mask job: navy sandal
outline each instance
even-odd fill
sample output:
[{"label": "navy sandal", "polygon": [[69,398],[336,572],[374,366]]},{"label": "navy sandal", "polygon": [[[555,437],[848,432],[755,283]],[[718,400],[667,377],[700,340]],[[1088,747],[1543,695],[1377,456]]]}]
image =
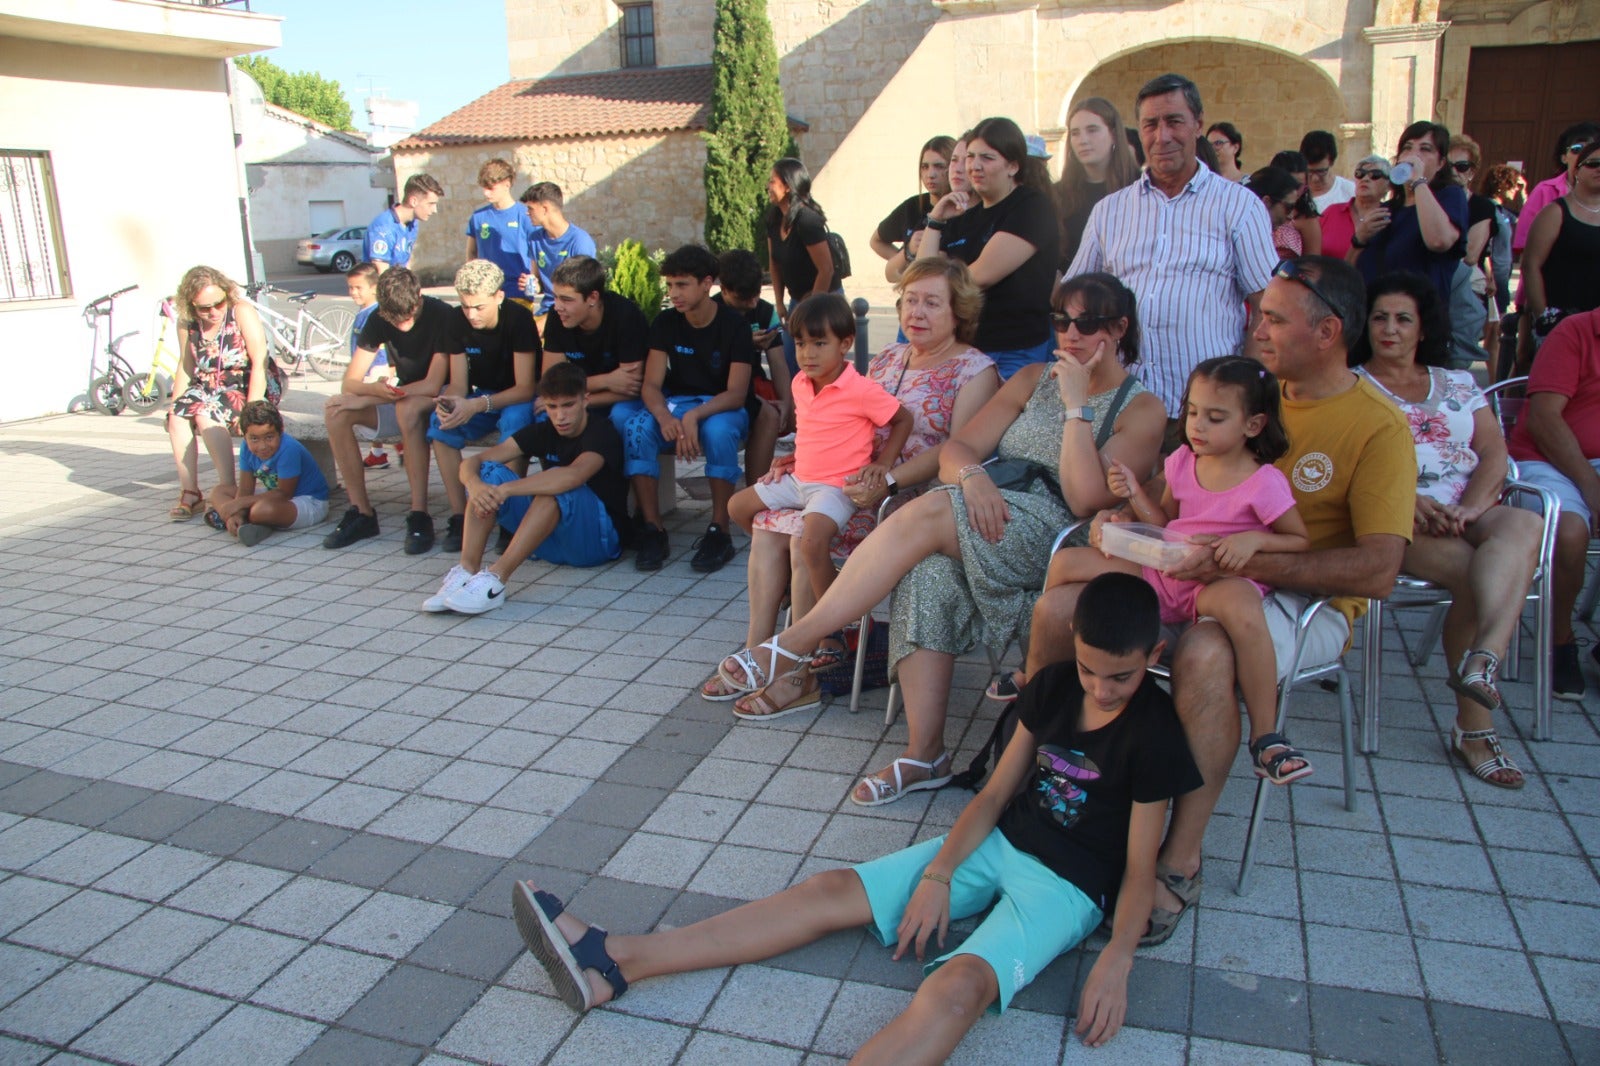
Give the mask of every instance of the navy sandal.
[{"label": "navy sandal", "polygon": [[[1267,733],[1248,744],[1255,775],[1278,785],[1285,785],[1311,774],[1313,769],[1307,757],[1293,747],[1285,736],[1279,733]],[[1297,769],[1286,771],[1282,769],[1284,763],[1293,760],[1298,760],[1303,764]],[[1263,759],[1264,753],[1272,749],[1279,749],[1271,757]]]},{"label": "navy sandal", "polygon": [[552,894],[535,888],[528,882],[516,882],[513,891],[513,912],[521,938],[548,973],[557,992],[568,1006],[581,1013],[594,1007],[590,985],[584,974],[585,969],[594,969],[611,985],[616,999],[629,987],[616,963],[605,950],[606,930],[592,924],[577,942],[569,945],[554,921],[565,910],[562,902]]},{"label": "navy sandal", "polygon": [[1007,672],[994,679],[986,689],[984,697],[999,702],[1008,703],[1016,700],[1020,694],[1021,687],[1018,683],[1016,672]]}]

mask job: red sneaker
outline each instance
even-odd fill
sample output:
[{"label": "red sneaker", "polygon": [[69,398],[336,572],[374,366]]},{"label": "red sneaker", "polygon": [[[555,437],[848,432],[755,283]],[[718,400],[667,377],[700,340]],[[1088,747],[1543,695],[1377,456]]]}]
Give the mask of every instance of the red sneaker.
[{"label": "red sneaker", "polygon": [[383,453],[372,453],[364,458],[363,463],[364,467],[371,469],[381,469],[388,468],[390,464],[387,454]]}]

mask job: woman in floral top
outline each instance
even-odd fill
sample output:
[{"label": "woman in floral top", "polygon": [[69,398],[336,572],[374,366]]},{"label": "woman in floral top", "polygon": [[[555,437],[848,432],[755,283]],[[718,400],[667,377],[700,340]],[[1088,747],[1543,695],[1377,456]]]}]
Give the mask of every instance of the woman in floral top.
[{"label": "woman in floral top", "polygon": [[1403,560],[1404,571],[1448,588],[1453,598],[1443,636],[1457,708],[1452,748],[1476,776],[1502,788],[1521,788],[1525,778],[1502,752],[1491,716],[1503,703],[1495,682],[1500,661],[1522,612],[1505,608],[1523,601],[1538,560],[1542,523],[1537,515],[1498,503],[1509,466],[1502,430],[1470,373],[1446,369],[1449,329],[1438,294],[1429,280],[1410,272],[1384,275],[1370,286],[1367,330],[1350,361],[1406,414],[1417,446],[1418,488],[1413,538]]}]

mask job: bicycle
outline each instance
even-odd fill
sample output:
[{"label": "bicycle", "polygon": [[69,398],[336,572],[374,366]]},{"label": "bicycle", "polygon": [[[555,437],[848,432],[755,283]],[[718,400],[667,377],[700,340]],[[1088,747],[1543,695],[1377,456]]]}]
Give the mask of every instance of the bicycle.
[{"label": "bicycle", "polygon": [[297,305],[297,315],[292,319],[261,299],[269,294],[286,292],[265,282],[247,286],[245,299],[260,315],[274,357],[285,372],[291,374],[300,373],[307,365],[318,377],[332,381],[341,378],[349,361],[349,330],[354,316],[346,308],[331,308],[320,317],[309,310],[308,304],[318,295],[309,291],[287,296],[289,301]]},{"label": "bicycle", "polygon": [[161,326],[149,371],[137,375],[123,386],[123,397],[126,407],[139,414],[146,414],[169,401],[172,394],[173,378],[179,363],[179,356],[167,343],[168,328],[175,327],[177,313],[176,308],[170,299],[163,299],[159,311]]},{"label": "bicycle", "polygon": [[[137,289],[135,284],[92,300],[84,309],[83,316],[86,324],[92,331],[91,352],[86,397],[91,408],[102,413],[115,416],[121,413],[125,405],[123,393],[127,382],[136,377],[132,367],[120,353],[120,347],[127,338],[136,335],[136,330],[116,337],[113,322],[114,300]],[[102,351],[100,344],[102,318],[105,322],[106,345]],[[99,357],[102,353],[105,357],[105,373],[100,373]]]}]

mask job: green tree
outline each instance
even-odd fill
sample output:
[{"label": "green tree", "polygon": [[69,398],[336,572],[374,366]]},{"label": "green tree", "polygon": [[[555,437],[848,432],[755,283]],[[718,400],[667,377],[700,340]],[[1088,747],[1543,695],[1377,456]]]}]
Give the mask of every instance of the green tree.
[{"label": "green tree", "polygon": [[261,86],[265,98],[271,103],[339,130],[353,130],[351,107],[338,82],[309,71],[289,72],[263,56],[247,56],[235,59],[238,67],[253,78]]},{"label": "green tree", "polygon": [[735,248],[752,249],[765,246],[760,239],[759,218],[766,201],[765,186],[772,164],[792,147],[779,77],[778,61],[765,0],[717,0],[712,54],[713,88],[706,134],[707,159],[704,174],[707,214],[704,233],[707,244],[715,253]]},{"label": "green tree", "polygon": [[[611,273],[610,286],[612,290],[636,303],[651,322],[661,310],[666,296],[666,286],[662,283],[657,258],[647,253],[640,241],[624,240],[617,247],[609,267]],[[608,258],[605,252],[601,254],[602,263]]]}]

